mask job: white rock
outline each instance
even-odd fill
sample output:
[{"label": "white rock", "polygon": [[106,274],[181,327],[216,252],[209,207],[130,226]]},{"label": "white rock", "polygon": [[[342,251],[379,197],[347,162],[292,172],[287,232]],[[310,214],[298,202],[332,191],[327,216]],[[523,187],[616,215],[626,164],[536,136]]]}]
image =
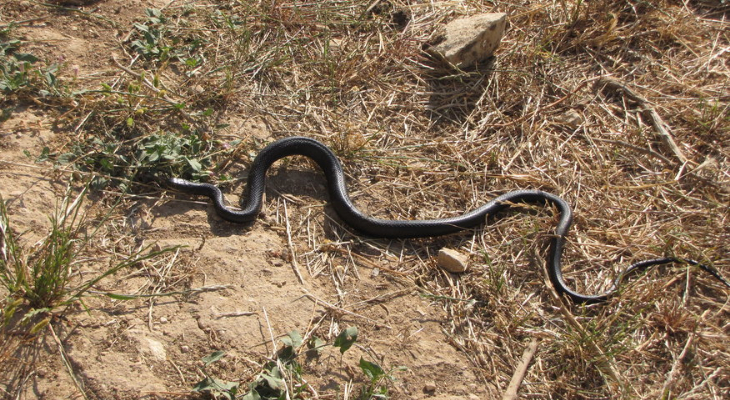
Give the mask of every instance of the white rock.
[{"label": "white rock", "polygon": [[146,337],[140,341],[141,346],[140,351],[147,354],[157,361],[165,361],[167,357],[166,352],[164,345],[160,342],[154,339]]},{"label": "white rock", "polygon": [[467,271],[468,261],[468,257],[456,250],[448,248],[444,248],[439,250],[437,262],[438,262],[439,267],[449,272],[456,273],[461,273]]},{"label": "white rock", "polygon": [[500,44],[506,25],[506,13],[487,13],[485,14],[478,14],[470,17],[457,19],[447,24],[443,30],[443,34],[438,37],[440,41],[429,49],[431,53],[441,57],[460,68],[466,68],[490,57]]},{"label": "white rock", "polygon": [[132,329],[127,331],[127,335],[132,341],[136,341],[138,345],[137,350],[143,355],[157,361],[165,361],[167,358],[166,350],[163,344],[159,341],[149,336],[145,331],[137,329]]}]

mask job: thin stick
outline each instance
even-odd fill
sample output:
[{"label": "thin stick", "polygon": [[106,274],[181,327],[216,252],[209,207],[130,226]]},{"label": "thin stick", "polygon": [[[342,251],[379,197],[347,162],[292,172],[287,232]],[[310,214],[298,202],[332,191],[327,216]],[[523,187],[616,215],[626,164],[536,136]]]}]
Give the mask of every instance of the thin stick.
[{"label": "thin stick", "polygon": [[271,357],[272,359],[276,358],[276,353],[277,349],[275,337],[269,320],[267,312],[265,308],[266,307],[262,307],[263,312],[267,326],[270,336],[271,341],[273,348],[273,352]]},{"label": "thin stick", "polygon": [[674,140],[673,136],[669,130],[667,125],[662,119],[653,107],[650,106],[648,100],[641,96],[621,82],[614,78],[604,76],[599,79],[597,83],[605,89],[609,89],[623,95],[637,104],[641,112],[650,119],[654,128],[662,141],[672,152],[681,164],[686,164],[688,161],[679,148]]},{"label": "thin stick", "polygon": [[72,367],[66,356],[64,348],[53,327],[52,324],[48,324],[49,327],[55,342],[57,343],[61,357],[63,361],[72,380],[84,399],[89,400],[89,398],[76,378]]},{"label": "thin stick", "polygon": [[[158,95],[163,92],[158,88],[145,77],[141,74],[134,71],[126,67],[119,62],[116,58],[112,56],[111,58],[118,68],[127,73],[137,78],[142,80],[142,83]],[[165,101],[171,104],[175,104],[177,103],[166,95],[162,95],[160,98]]]},{"label": "thin stick", "polygon": [[510,400],[517,399],[517,391],[527,371],[527,369],[537,349],[538,342],[537,338],[533,338],[525,349],[520,362],[517,366],[507,389],[502,398],[504,400]]},{"label": "thin stick", "polygon": [[662,391],[662,399],[666,399],[670,398],[670,393],[680,366],[684,360],[690,348],[694,341],[695,335],[693,331],[689,336],[685,345],[682,351],[673,364],[670,372],[663,386]]},{"label": "thin stick", "polygon": [[180,377],[182,385],[183,383],[183,386],[186,382],[185,378],[181,370],[175,363],[173,360],[168,358],[168,361],[174,368],[178,373]]},{"label": "thin stick", "polygon": [[657,131],[661,139],[664,143],[674,154],[682,164],[686,164],[688,160],[681,151],[674,140],[673,136],[669,130],[667,125],[658,114],[655,109],[651,107],[647,107],[642,111],[648,115],[652,122],[652,124]]},{"label": "thin stick", "polygon": [[301,274],[297,260],[297,259],[291,236],[291,231],[288,212],[286,199],[283,201],[285,218],[287,237],[287,242],[291,257],[291,263],[294,271],[298,279],[302,285],[306,285]]},{"label": "thin stick", "polygon": [[363,319],[373,324],[378,327],[384,327],[382,328],[392,329],[392,326],[382,324],[375,320],[371,319],[367,317],[342,308],[322,300],[313,295],[303,287],[304,296],[316,303],[324,306],[329,309],[345,314],[359,318]]},{"label": "thin stick", "polygon": [[593,140],[601,141],[601,142],[614,144],[624,146],[633,150],[649,155],[653,156],[660,159],[668,164],[672,164],[672,161],[667,158],[661,154],[653,151],[649,149],[634,145],[623,141],[597,138],[593,138]]},{"label": "thin stick", "polygon": [[217,319],[226,317],[234,317],[247,316],[256,315],[256,313],[254,312],[233,312],[219,313],[215,312],[217,313],[213,313],[213,317]]},{"label": "thin stick", "polygon": [[45,17],[41,17],[37,18],[33,18],[19,21],[12,21],[8,24],[4,25],[0,25],[0,29],[4,29],[8,28],[12,26],[20,26],[26,24],[28,24],[34,22],[41,21],[45,20]]}]

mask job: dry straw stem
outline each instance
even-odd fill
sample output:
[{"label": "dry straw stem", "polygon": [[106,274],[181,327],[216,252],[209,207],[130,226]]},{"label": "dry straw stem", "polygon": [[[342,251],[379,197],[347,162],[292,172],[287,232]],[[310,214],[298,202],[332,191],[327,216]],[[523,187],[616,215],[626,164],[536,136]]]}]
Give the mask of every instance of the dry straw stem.
[{"label": "dry straw stem", "polygon": [[49,325],[49,329],[55,342],[58,347],[59,354],[61,355],[64,365],[66,368],[68,373],[77,389],[84,399],[88,400],[89,398],[86,392],[81,384],[80,384],[75,372],[67,356],[66,352],[62,343],[55,331],[52,324]]},{"label": "dry straw stem", "polygon": [[650,107],[647,100],[639,95],[622,83],[610,77],[602,77],[598,81],[598,85],[602,85],[604,89],[608,89],[622,93],[631,100],[636,103],[643,113],[647,115],[662,141],[671,151],[679,161],[680,163],[684,164],[688,161],[676,143],[666,124],[659,115],[654,108]]}]

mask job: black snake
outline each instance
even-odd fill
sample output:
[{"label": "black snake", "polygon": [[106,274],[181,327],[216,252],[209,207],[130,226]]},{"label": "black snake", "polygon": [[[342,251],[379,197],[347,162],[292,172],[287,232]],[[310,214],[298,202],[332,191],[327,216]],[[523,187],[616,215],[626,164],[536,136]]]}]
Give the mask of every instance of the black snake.
[{"label": "black snake", "polygon": [[183,192],[210,197],[218,214],[224,219],[234,222],[253,222],[261,211],[267,169],[277,160],[292,155],[303,155],[315,161],[326,175],[331,205],[343,221],[362,233],[376,237],[391,238],[431,237],[454,233],[483,224],[488,216],[509,208],[516,203],[551,204],[559,210],[560,219],[551,240],[547,268],[549,277],[557,292],[569,296],[575,303],[594,303],[603,301],[616,292],[619,284],[628,273],[655,265],[677,262],[695,265],[710,273],[730,288],[730,283],[723,279],[715,269],[692,260],[670,257],[654,259],[635,263],[627,267],[615,280],[611,288],[605,293],[597,295],[586,295],[578,293],[568,288],[563,278],[561,268],[561,257],[566,236],[572,221],[571,207],[561,198],[553,194],[537,190],[517,190],[499,196],[477,209],[457,217],[427,220],[389,220],[373,218],[362,213],[354,205],[348,196],[343,169],[335,154],[323,144],[311,138],[299,137],[289,137],[271,143],[258,154],[251,166],[248,179],[245,209],[237,211],[225,206],[223,195],[219,188],[211,184],[193,182],[178,178],[169,178],[169,185]]}]

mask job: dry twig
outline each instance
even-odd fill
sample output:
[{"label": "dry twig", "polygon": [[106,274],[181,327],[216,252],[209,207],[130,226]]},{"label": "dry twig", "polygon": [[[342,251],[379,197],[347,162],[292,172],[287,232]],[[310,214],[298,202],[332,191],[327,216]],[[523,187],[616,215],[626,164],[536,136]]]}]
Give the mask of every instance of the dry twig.
[{"label": "dry twig", "polygon": [[521,361],[517,366],[510,382],[501,400],[512,400],[518,398],[517,392],[526,373],[529,365],[537,349],[538,343],[537,338],[533,338],[525,349]]},{"label": "dry twig", "polygon": [[680,164],[686,164],[688,161],[676,143],[670,131],[668,126],[646,99],[638,94],[623,83],[614,78],[603,76],[597,82],[597,86],[599,86],[604,90],[609,90],[623,95],[637,104],[637,108],[651,120],[652,124],[663,143],[667,146],[678,160]]}]

